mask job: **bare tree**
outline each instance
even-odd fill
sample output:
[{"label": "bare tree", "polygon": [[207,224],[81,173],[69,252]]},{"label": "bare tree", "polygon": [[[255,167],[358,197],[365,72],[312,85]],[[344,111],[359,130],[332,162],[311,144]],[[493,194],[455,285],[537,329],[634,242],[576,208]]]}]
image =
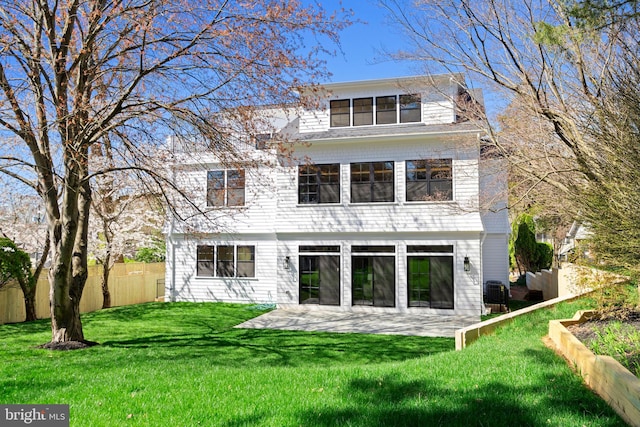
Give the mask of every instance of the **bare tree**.
[{"label": "bare tree", "polygon": [[[294,89],[303,83],[310,84],[323,77],[323,63],[317,58],[325,42],[337,42],[337,34],[346,22],[336,15],[329,16],[318,6],[306,6],[297,0],[223,1],[128,0],[124,1],[72,0],[65,3],[37,1],[0,1],[0,124],[3,138],[0,150],[0,171],[35,189],[44,204],[51,245],[50,296],[52,327],[51,347],[71,341],[86,343],[78,310],[87,275],[88,223],[92,198],[92,178],[114,172],[112,167],[90,163],[91,147],[109,138],[116,158],[116,170],[126,169],[145,182],[151,192],[160,194],[174,185],[161,166],[171,161],[170,152],[161,157],[159,150],[169,134],[192,134],[193,150],[214,150],[232,161],[235,151],[230,136],[239,131],[251,131],[255,111],[249,106],[300,102]],[[224,110],[226,121],[214,119]]]},{"label": "bare tree", "polygon": [[[538,198],[540,187],[555,195],[556,205],[567,209],[567,213],[576,216],[590,209],[590,220],[607,217],[617,191],[608,190],[607,203],[588,201],[594,188],[603,189],[617,181],[622,181],[629,169],[619,167],[628,163],[629,156],[623,153],[632,147],[618,130],[615,138],[603,131],[606,117],[620,117],[614,95],[620,79],[615,70],[624,70],[625,75],[637,69],[638,46],[637,37],[639,25],[636,1],[606,2],[588,2],[545,0],[526,0],[519,2],[484,0],[475,1],[433,0],[382,0],[392,20],[401,26],[412,45],[412,50],[394,53],[395,57],[418,61],[431,71],[465,72],[474,81],[494,92],[493,100],[506,111],[500,126],[485,116],[485,124],[490,143],[497,153],[510,160],[513,176],[518,178],[518,200],[525,201]],[[625,89],[637,92],[637,87],[630,84]],[[514,120],[522,121],[514,126]]]}]

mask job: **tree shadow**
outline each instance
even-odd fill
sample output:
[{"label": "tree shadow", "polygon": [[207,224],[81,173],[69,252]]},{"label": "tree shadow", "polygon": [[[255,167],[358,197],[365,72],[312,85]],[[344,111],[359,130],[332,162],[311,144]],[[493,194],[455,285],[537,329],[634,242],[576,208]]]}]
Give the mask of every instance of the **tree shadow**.
[{"label": "tree shadow", "polygon": [[[454,350],[454,340],[447,338],[405,337],[397,336],[362,334],[347,334],[269,330],[239,329],[232,328],[219,330],[211,327],[208,333],[184,335],[180,334],[155,334],[132,339],[106,341],[101,345],[112,348],[123,348],[143,351],[148,348],[147,359],[165,360],[182,359],[206,359],[208,364],[230,367],[237,367],[258,363],[263,366],[307,366],[312,365],[327,366],[339,364],[364,364],[406,360]],[[201,324],[200,331],[204,330]]]},{"label": "tree shadow", "polygon": [[[455,388],[430,381],[404,380],[386,376],[379,378],[361,378],[352,380],[342,392],[346,404],[337,410],[324,406],[298,413],[299,425],[330,426],[342,425],[357,426],[521,426],[558,425],[548,417],[558,415],[560,419],[588,419],[592,413],[595,426],[621,426],[625,425],[604,403],[595,398],[578,403],[565,396],[574,394],[548,395],[547,384],[536,384],[524,387],[515,386],[496,381],[484,385],[467,388]],[[534,403],[522,400],[521,396],[532,395],[543,396]]]}]

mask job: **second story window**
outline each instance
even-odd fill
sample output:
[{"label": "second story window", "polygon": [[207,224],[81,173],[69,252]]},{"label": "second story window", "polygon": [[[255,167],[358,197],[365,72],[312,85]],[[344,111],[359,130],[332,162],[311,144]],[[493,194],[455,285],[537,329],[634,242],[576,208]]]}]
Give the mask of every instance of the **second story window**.
[{"label": "second story window", "polygon": [[397,123],[396,104],[396,96],[385,96],[383,97],[376,97],[376,124],[390,124]]},{"label": "second story window", "polygon": [[379,202],[394,202],[394,163],[390,161],[388,162],[377,162],[351,163],[351,202],[356,203]]},{"label": "second story window", "polygon": [[425,159],[423,160],[414,160],[406,162],[406,201],[448,201],[453,200],[452,159]]},{"label": "second story window", "polygon": [[244,206],[245,202],[245,174],[244,170],[214,170],[207,173],[207,206],[213,207],[234,206]]},{"label": "second story window", "polygon": [[340,203],[340,164],[319,164],[317,165],[299,165],[298,200],[298,204],[309,204]]},{"label": "second story window", "polygon": [[330,127],[346,127],[350,126],[350,99],[345,99],[343,100],[334,100],[330,101]]}]

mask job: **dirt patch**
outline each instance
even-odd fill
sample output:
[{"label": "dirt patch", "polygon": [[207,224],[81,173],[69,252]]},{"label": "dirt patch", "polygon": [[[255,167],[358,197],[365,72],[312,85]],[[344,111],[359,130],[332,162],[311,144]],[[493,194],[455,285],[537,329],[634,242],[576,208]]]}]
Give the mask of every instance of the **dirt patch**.
[{"label": "dirt patch", "polygon": [[65,342],[51,342],[38,346],[38,348],[53,350],[63,350],[61,351],[70,350],[77,350],[87,348],[94,346],[99,344],[97,342],[87,341],[69,341]]}]

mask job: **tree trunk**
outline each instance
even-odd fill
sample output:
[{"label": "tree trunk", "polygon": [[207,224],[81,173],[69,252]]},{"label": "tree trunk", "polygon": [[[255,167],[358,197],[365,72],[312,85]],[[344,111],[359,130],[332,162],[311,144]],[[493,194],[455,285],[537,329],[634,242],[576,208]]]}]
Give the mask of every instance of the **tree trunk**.
[{"label": "tree trunk", "polygon": [[84,341],[84,336],[80,316],[80,296],[77,291],[72,291],[74,280],[72,280],[64,263],[58,262],[57,265],[52,265],[49,275],[50,287],[51,322],[52,328],[52,343],[60,343],[70,341]]},{"label": "tree trunk", "polygon": [[35,305],[35,295],[36,287],[35,282],[31,286],[27,286],[23,287],[23,291],[25,304],[25,308],[26,316],[25,321],[30,321],[37,320],[36,310]]},{"label": "tree trunk", "polygon": [[103,297],[103,301],[102,308],[105,309],[111,307],[111,297],[108,285],[109,276],[110,272],[110,257],[109,253],[106,257],[105,261],[102,266],[102,277],[101,284]]},{"label": "tree trunk", "polygon": [[[91,192],[88,179],[76,187],[77,192],[73,192],[74,186],[70,184],[63,197],[65,209],[60,218],[50,222],[51,250],[51,268],[49,272],[52,339],[49,348],[79,348],[77,347],[66,347],[64,343],[77,342],[91,344],[84,337],[80,315],[80,301],[88,275],[87,260],[87,242],[89,211],[91,200]],[[85,163],[79,167],[80,176],[86,176],[87,171]]]}]

